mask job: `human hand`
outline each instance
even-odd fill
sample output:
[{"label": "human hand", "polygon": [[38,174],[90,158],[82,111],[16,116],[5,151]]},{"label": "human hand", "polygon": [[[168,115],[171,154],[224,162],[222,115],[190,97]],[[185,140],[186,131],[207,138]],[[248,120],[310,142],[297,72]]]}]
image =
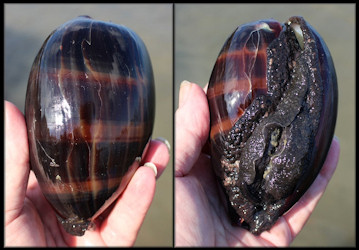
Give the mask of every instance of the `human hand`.
[{"label": "human hand", "polygon": [[43,195],[34,174],[30,169],[29,158],[27,132],[24,116],[12,103],[5,101],[5,219],[5,246],[111,246],[132,246],[135,241],[140,228],[154,196],[156,180],[163,172],[169,160],[169,152],[165,143],[160,140],[151,140],[148,150],[142,162],[153,162],[157,168],[157,174],[149,167],[139,167],[124,191],[114,204],[112,210],[103,216],[104,220],[95,222],[97,228],[93,231],[86,231],[85,235],[81,237],[72,236],[66,232],[56,219],[55,213]]},{"label": "human hand", "polygon": [[308,219],[324,192],[326,187],[336,168],[339,156],[340,147],[338,139],[334,137],[326,160],[319,174],[311,186],[296,204],[276,222],[270,231],[265,231],[257,237],[244,229],[237,227],[233,227],[226,213],[221,197],[222,190],[219,190],[215,175],[211,167],[210,157],[206,152],[206,144],[209,133],[209,110],[205,92],[196,84],[185,82],[181,84],[179,99],[179,106],[176,112],[175,120],[176,124],[175,182],[175,246],[288,246],[298,234]]}]

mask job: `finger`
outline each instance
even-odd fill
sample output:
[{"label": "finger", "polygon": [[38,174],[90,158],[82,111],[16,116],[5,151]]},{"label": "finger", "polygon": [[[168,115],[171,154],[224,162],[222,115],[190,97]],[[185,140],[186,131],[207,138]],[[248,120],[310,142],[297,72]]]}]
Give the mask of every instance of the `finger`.
[{"label": "finger", "polygon": [[175,170],[175,176],[185,176],[191,169],[191,168],[196,161],[200,153],[203,146],[207,140],[209,132],[209,110],[206,95],[202,88],[196,84],[185,81],[181,83],[179,98],[179,107],[176,112],[175,116],[176,122],[176,137]]},{"label": "finger", "polygon": [[13,104],[5,100],[4,106],[5,104],[5,207],[6,215],[5,219],[7,224],[17,217],[23,208],[29,173],[29,156],[26,126],[24,117],[20,110]]},{"label": "finger", "polygon": [[108,217],[103,221],[101,231],[102,238],[103,238],[107,245],[116,246],[132,246],[134,243],[145,216],[153,199],[155,188],[155,175],[152,169],[148,167],[139,167],[119,199],[117,200],[115,205]]},{"label": "finger", "polygon": [[311,186],[299,201],[290,209],[288,213],[284,216],[291,229],[291,233],[293,238],[298,234],[306,222],[316,206],[323,194],[329,181],[333,175],[338,163],[339,156],[340,150],[340,146],[338,138],[334,137],[329,151],[325,162],[319,174]]},{"label": "finger", "polygon": [[157,138],[155,139],[150,141],[150,144],[147,152],[143,160],[142,159],[143,164],[149,162],[154,163],[157,169],[157,174],[156,178],[159,178],[165,169],[169,161],[170,157],[170,145],[168,141],[166,139],[162,138]]}]

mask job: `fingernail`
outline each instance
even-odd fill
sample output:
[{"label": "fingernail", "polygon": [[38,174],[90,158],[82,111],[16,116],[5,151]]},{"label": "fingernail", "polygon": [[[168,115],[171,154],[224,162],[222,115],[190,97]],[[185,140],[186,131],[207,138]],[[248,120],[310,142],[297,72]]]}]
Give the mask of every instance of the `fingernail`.
[{"label": "fingernail", "polygon": [[156,140],[163,142],[167,147],[169,153],[171,148],[169,141],[162,137],[158,137],[153,140]]},{"label": "fingernail", "polygon": [[178,105],[179,107],[183,106],[186,101],[187,97],[188,97],[191,86],[191,83],[188,81],[184,80],[184,82],[183,80],[180,86],[179,95],[179,105]]},{"label": "fingernail", "polygon": [[207,94],[208,86],[209,83],[207,81],[207,83],[204,87],[203,89],[206,94]]},{"label": "fingernail", "polygon": [[155,176],[157,176],[157,168],[155,164],[151,162],[148,162],[143,165],[146,167],[147,167],[151,168],[154,172]]}]

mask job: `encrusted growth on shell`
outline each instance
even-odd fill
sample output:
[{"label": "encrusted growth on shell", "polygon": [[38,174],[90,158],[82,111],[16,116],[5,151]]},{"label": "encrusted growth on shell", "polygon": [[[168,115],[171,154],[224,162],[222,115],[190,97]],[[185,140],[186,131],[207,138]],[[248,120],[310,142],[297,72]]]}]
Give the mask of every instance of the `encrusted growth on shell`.
[{"label": "encrusted growth on shell", "polygon": [[280,216],[290,208],[310,186],[323,164],[333,136],[337,109],[337,86],[334,66],[328,49],[323,41],[313,28],[302,17],[292,17],[283,25],[273,20],[263,20],[239,26],[225,43],[218,57],[211,76],[207,93],[211,117],[211,129],[210,136],[213,167],[227,195],[232,222],[250,230],[255,235],[271,228]]}]

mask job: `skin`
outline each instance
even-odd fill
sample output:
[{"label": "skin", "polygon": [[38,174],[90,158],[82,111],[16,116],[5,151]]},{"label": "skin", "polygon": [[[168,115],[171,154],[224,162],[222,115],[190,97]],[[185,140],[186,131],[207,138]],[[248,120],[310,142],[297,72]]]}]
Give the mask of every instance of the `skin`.
[{"label": "skin", "polygon": [[294,206],[277,221],[270,231],[266,231],[257,236],[244,229],[232,226],[226,212],[223,200],[223,196],[211,167],[210,157],[207,144],[209,132],[209,109],[205,91],[196,84],[185,81],[181,84],[179,98],[179,106],[175,114],[176,128],[175,175],[175,246],[288,246],[302,229],[324,192],[337,166],[340,149],[339,140],[334,136],[326,161],[316,179],[308,190]]},{"label": "skin", "polygon": [[[67,234],[57,220],[53,210],[43,195],[34,174],[30,169],[27,133],[24,116],[18,108],[12,103],[5,101],[5,222],[5,246],[12,246],[86,246],[133,246],[140,228],[154,196],[156,180],[163,172],[169,160],[169,151],[165,143],[160,140],[151,140],[150,145],[141,165],[136,172],[124,191],[111,207],[102,214],[95,222],[96,226],[95,230],[87,231],[84,236],[78,237]],[[149,167],[142,167],[147,161],[155,164],[157,168],[157,174]]]}]

